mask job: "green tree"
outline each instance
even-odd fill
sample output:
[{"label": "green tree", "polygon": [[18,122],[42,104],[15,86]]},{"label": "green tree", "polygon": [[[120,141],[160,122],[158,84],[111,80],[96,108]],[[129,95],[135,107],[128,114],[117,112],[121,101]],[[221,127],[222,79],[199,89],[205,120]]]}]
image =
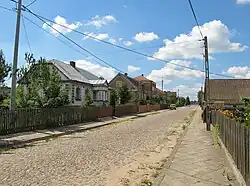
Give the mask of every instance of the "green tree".
[{"label": "green tree", "polygon": [[177,106],[180,107],[184,106],[186,102],[186,99],[183,97],[179,97],[178,101],[177,102]]},{"label": "green tree", "polygon": [[129,90],[127,86],[123,86],[119,88],[118,91],[118,95],[120,99],[120,103],[123,104],[124,104],[128,103],[131,98],[131,95]]},{"label": "green tree", "polygon": [[25,55],[26,63],[25,67],[23,67],[18,71],[18,75],[20,87],[18,87],[17,95],[19,107],[32,107],[47,108],[58,107],[69,104],[68,96],[64,90],[61,85],[61,80],[59,75],[55,67],[50,64],[43,58],[41,58],[37,61],[32,57],[34,56],[26,53]]},{"label": "green tree", "polygon": [[201,107],[202,103],[203,97],[203,92],[201,90],[197,93],[198,103]]},{"label": "green tree", "polygon": [[6,100],[7,96],[8,95],[4,94],[4,91],[2,91],[5,87],[5,81],[6,79],[9,75],[11,71],[11,69],[10,65],[6,62],[4,54],[2,50],[0,50],[0,104],[2,104],[5,98]]},{"label": "green tree", "polygon": [[92,102],[93,104],[93,99],[92,101],[89,88],[86,88],[85,92],[84,101],[84,106],[87,107],[91,106]]},{"label": "green tree", "polygon": [[185,101],[185,105],[190,105],[191,103],[190,104],[190,100],[189,96],[187,96]]},{"label": "green tree", "polygon": [[114,107],[116,106],[116,103],[118,99],[118,96],[116,91],[112,89],[110,95],[110,105]]}]

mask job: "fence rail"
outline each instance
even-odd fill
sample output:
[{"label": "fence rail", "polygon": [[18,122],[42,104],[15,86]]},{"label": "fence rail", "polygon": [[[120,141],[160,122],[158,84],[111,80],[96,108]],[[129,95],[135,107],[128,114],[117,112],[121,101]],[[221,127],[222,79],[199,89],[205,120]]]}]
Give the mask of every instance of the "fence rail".
[{"label": "fence rail", "polygon": [[[115,110],[111,107],[96,107],[90,108],[72,107],[52,108],[30,109],[5,110],[0,110],[0,134],[5,134],[21,132],[41,129],[50,128],[54,128],[62,126],[83,123],[89,121],[94,121],[99,118],[106,117],[110,117],[114,115],[119,117],[122,116],[134,114],[137,114],[140,106],[132,105],[120,105],[115,108]],[[148,107],[147,112],[161,109],[160,105],[153,105]],[[162,106],[162,110],[166,108]]]},{"label": "fence rail", "polygon": [[214,111],[212,113],[212,123],[214,126],[218,125],[219,127],[219,135],[224,144],[231,155],[238,169],[239,169],[247,184],[248,185],[250,186],[250,128],[245,126],[243,123],[240,123],[233,119],[231,119],[218,112]]}]

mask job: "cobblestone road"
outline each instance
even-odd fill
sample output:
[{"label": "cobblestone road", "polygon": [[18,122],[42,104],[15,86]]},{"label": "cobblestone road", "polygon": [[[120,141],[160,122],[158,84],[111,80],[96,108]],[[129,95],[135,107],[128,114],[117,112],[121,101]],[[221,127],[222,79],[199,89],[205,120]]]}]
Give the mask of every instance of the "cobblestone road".
[{"label": "cobblestone road", "polygon": [[[104,127],[97,129],[60,137],[53,140],[34,143],[26,147],[7,151],[0,153],[0,185],[52,185],[88,185],[92,186],[105,185],[112,185],[111,181],[113,173],[127,165],[137,161],[139,156],[144,153],[149,152],[158,147],[165,138],[167,132],[171,126],[179,122],[183,122],[185,118],[189,115],[191,111],[195,109],[193,106],[186,108],[181,108],[176,111],[166,111],[160,114],[153,115],[142,118]],[[124,180],[120,184],[125,185]]]}]

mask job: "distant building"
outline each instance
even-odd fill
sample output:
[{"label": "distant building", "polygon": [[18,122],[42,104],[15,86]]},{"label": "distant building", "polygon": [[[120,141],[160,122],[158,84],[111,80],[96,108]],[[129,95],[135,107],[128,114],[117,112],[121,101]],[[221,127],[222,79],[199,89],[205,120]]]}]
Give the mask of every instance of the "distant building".
[{"label": "distant building", "polygon": [[114,89],[117,89],[123,86],[126,86],[130,91],[132,96],[130,101],[134,101],[140,99],[145,99],[146,95],[143,91],[141,86],[140,85],[139,81],[131,77],[129,77],[127,73],[123,74],[122,73],[118,73],[109,83],[109,86]]},{"label": "distant building", "polygon": [[138,76],[134,79],[138,81],[142,90],[146,95],[146,99],[148,100],[151,99],[154,94],[159,94],[159,90],[158,92],[159,89],[156,88],[156,83],[154,81],[150,80],[143,76],[145,75],[143,74],[140,76]]}]

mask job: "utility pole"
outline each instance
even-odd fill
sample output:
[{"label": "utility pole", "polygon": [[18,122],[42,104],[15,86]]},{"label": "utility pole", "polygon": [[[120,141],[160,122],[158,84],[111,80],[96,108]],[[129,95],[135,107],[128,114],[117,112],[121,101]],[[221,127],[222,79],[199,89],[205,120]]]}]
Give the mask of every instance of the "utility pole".
[{"label": "utility pole", "polygon": [[17,79],[16,75],[17,71],[18,55],[19,44],[20,26],[21,12],[22,4],[22,0],[18,0],[17,12],[16,29],[15,36],[14,53],[13,59],[12,74],[11,92],[10,108],[13,109],[17,108],[16,107],[16,83]]},{"label": "utility pole", "polygon": [[210,131],[210,114],[209,110],[211,109],[209,109],[210,103],[210,95],[209,78],[209,68],[208,51],[208,43],[207,36],[205,36],[204,39],[205,55],[205,96],[206,94],[205,98],[206,104],[205,110],[206,120],[206,127],[207,131]]},{"label": "utility pole", "polygon": [[164,91],[164,81],[162,77],[162,91]]}]

